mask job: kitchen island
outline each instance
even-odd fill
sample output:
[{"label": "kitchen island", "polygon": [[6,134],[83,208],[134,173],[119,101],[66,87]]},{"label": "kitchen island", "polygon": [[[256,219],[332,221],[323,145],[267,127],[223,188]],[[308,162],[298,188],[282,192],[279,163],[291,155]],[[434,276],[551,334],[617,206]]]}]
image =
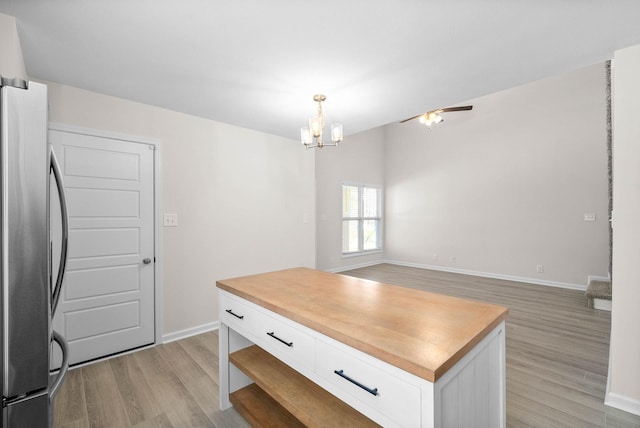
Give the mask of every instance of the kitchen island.
[{"label": "kitchen island", "polygon": [[296,268],[276,272],[218,281],[220,324],[220,408],[225,409],[233,405],[254,426],[269,425],[268,418],[282,418],[277,424],[292,426],[369,426],[408,427],[505,426],[505,324],[508,308],[305,268]]}]

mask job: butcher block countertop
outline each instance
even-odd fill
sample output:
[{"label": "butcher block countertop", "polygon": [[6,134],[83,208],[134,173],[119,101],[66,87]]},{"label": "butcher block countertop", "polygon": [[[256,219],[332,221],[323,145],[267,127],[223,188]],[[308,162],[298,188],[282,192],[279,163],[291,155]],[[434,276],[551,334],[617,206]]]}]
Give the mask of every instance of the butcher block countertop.
[{"label": "butcher block countertop", "polygon": [[489,333],[506,318],[509,310],[505,307],[447,296],[424,291],[305,268],[296,268],[275,272],[217,281],[217,287],[243,298],[374,357],[431,382],[435,382]]}]

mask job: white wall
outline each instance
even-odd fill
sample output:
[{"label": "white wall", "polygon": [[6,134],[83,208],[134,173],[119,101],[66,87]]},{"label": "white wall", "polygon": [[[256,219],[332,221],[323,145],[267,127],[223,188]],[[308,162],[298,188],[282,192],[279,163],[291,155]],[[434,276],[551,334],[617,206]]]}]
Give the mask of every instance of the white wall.
[{"label": "white wall", "polygon": [[[49,86],[50,121],[88,128],[161,139],[162,158],[163,212],[178,214],[179,227],[164,229],[164,335],[213,324],[218,318],[215,280],[299,266],[315,267],[315,246],[314,153],[308,153],[295,141],[58,84],[46,82]],[[302,223],[306,213],[310,223]]]},{"label": "white wall", "polygon": [[342,257],[342,182],[359,183],[373,185],[384,185],[384,169],[383,148],[384,136],[383,127],[371,130],[347,136],[338,148],[326,147],[316,153],[317,232],[317,257],[316,262],[318,269],[329,270],[338,270],[342,268],[369,264],[382,261],[382,252],[356,256]]},{"label": "white wall", "polygon": [[0,76],[8,78],[19,78],[23,80],[28,80],[22,55],[19,38],[18,36],[14,17],[0,13]]},{"label": "white wall", "polygon": [[[567,74],[524,85],[469,101],[473,106],[473,111],[444,114],[445,121],[429,130],[416,121],[385,126],[385,163],[386,215],[385,258],[392,261],[522,280],[545,284],[584,288],[590,275],[607,277],[608,259],[606,120],[606,71],[603,63]],[[583,222],[583,213],[596,213],[596,222]],[[544,265],[544,273],[537,273],[537,265]]]},{"label": "white wall", "polygon": [[612,284],[613,292],[608,388],[606,403],[640,415],[640,309],[640,227],[638,222],[640,218],[640,121],[638,117],[640,110],[640,45],[615,52],[612,70],[613,89],[612,93],[613,103],[613,260]]}]

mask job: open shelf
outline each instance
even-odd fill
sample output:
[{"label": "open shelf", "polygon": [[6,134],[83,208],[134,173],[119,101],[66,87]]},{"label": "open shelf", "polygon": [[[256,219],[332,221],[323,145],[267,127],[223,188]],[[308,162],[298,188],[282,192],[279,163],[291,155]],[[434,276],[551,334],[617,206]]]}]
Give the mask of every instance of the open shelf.
[{"label": "open shelf", "polygon": [[256,383],[230,394],[230,399],[240,414],[254,427],[281,426],[336,427],[377,427],[378,425],[319,386],[257,346],[253,345],[228,355],[230,361]]},{"label": "open shelf", "polygon": [[264,428],[278,426],[296,428],[301,428],[305,426],[292,415],[277,402],[254,383],[231,394],[229,399],[236,409],[251,426],[255,428]]}]

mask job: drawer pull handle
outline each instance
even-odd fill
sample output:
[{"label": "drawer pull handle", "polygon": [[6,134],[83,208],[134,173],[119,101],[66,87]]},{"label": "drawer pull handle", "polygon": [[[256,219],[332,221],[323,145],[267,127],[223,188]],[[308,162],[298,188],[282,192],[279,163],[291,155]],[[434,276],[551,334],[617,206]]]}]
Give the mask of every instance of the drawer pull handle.
[{"label": "drawer pull handle", "polygon": [[343,370],[334,370],[334,373],[338,375],[352,383],[363,389],[373,395],[376,396],[378,395],[378,389],[376,388],[372,388],[374,389],[369,388],[357,381],[346,375]]},{"label": "drawer pull handle", "polygon": [[245,317],[242,315],[238,315],[234,313],[231,309],[226,309],[228,310],[224,310],[228,313],[234,316],[239,319],[243,319]]},{"label": "drawer pull handle", "polygon": [[278,337],[273,333],[275,332],[267,332],[267,336],[268,335],[273,338],[290,347],[294,346],[293,345],[293,342],[287,342],[284,340]]}]

